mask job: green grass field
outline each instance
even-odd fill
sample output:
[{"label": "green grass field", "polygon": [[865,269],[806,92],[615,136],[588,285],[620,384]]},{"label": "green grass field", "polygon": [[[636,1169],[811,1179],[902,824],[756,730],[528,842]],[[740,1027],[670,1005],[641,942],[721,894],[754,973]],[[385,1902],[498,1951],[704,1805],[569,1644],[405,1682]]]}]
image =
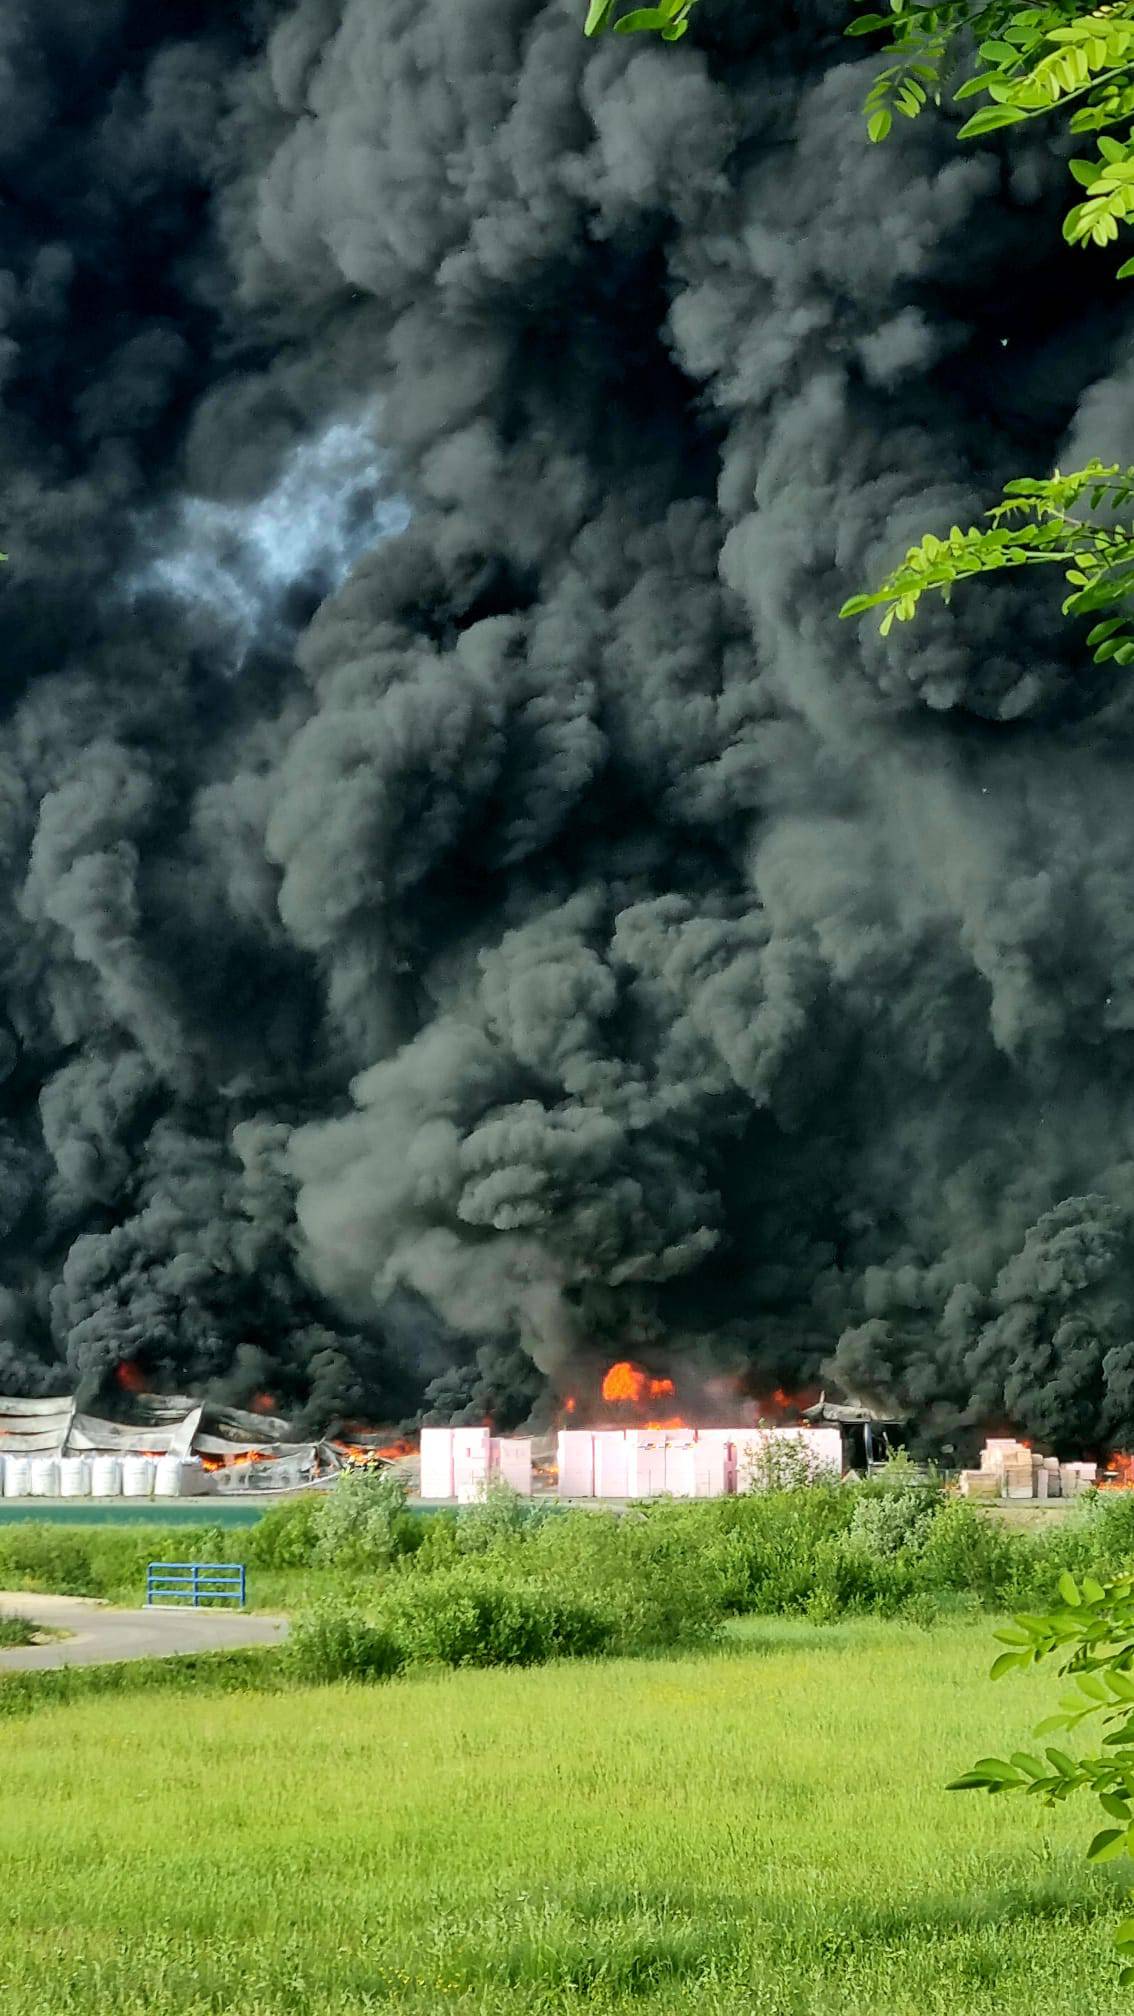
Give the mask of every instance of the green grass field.
[{"label": "green grass field", "polygon": [[6,2016],[360,2016],[361,2011],[636,2012],[636,2016],[936,2016],[1109,2016],[1122,2007],[1109,1940],[1119,1903],[1117,1884],[1080,1861],[1092,1815],[945,1793],[943,1781],[979,1753],[1017,1739],[1050,1701],[1051,1683],[1031,1676],[988,1685],[989,1627],[933,1629],[867,1621],[824,1629],[770,1620],[743,1628],[727,1651],[683,1659],[453,1673],[380,1687],[232,1697],[139,1695],[54,1708],[0,1726],[0,2004]]}]

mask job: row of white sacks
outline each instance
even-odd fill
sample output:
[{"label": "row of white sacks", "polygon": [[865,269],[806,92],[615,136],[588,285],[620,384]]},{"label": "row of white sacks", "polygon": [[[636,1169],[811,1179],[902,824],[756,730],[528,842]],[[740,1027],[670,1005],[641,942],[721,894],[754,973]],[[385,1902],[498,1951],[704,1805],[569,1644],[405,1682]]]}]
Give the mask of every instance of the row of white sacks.
[{"label": "row of white sacks", "polygon": [[[842,1439],[838,1428],[710,1429],[564,1429],[558,1435],[558,1494],[565,1498],[713,1497],[744,1490],[772,1449],[797,1451],[813,1476],[842,1475]],[[491,1481],[500,1480],[526,1496],[532,1491],[532,1446],[529,1438],[495,1438],[488,1427],[472,1428],[423,1428],[421,1435],[421,1497],[428,1501],[475,1502]]]},{"label": "row of white sacks", "polygon": [[0,1474],[4,1498],[84,1498],[88,1497],[167,1498],[198,1495],[207,1490],[210,1481],[199,1459],[104,1455],[82,1456],[28,1456],[0,1455]]}]

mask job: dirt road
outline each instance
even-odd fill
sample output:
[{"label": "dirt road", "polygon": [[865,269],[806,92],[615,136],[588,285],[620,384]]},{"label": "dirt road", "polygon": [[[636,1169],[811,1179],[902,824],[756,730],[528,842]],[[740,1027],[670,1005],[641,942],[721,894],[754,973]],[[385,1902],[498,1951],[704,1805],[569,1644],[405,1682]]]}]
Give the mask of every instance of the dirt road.
[{"label": "dirt road", "polygon": [[72,1635],[39,1645],[0,1650],[0,1673],[144,1658],[279,1643],[288,1628],[286,1618],[184,1608],[113,1610],[92,1599],[0,1591],[0,1613],[17,1614]]}]

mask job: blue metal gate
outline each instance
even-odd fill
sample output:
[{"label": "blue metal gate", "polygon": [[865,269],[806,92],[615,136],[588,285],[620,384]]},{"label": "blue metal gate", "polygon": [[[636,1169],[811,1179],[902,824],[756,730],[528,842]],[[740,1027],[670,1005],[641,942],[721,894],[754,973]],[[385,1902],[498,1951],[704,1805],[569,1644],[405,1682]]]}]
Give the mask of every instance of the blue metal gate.
[{"label": "blue metal gate", "polygon": [[198,1608],[204,1600],[230,1602],[242,1607],[246,1598],[246,1572],[244,1564],[151,1562],[147,1568],[146,1607],[187,1602]]}]

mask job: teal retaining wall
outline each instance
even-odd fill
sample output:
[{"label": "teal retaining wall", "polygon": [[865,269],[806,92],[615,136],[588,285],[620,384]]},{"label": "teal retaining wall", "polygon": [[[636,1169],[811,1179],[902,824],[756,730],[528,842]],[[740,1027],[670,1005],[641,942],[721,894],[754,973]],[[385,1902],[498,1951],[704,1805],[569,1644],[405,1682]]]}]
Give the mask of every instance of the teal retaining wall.
[{"label": "teal retaining wall", "polygon": [[260,1521],[268,1507],[265,1503],[226,1500],[218,1497],[191,1500],[157,1499],[130,1500],[114,1499],[96,1501],[43,1499],[0,1501],[0,1525],[23,1522],[75,1525],[146,1525],[167,1528],[182,1525],[242,1528]]}]

